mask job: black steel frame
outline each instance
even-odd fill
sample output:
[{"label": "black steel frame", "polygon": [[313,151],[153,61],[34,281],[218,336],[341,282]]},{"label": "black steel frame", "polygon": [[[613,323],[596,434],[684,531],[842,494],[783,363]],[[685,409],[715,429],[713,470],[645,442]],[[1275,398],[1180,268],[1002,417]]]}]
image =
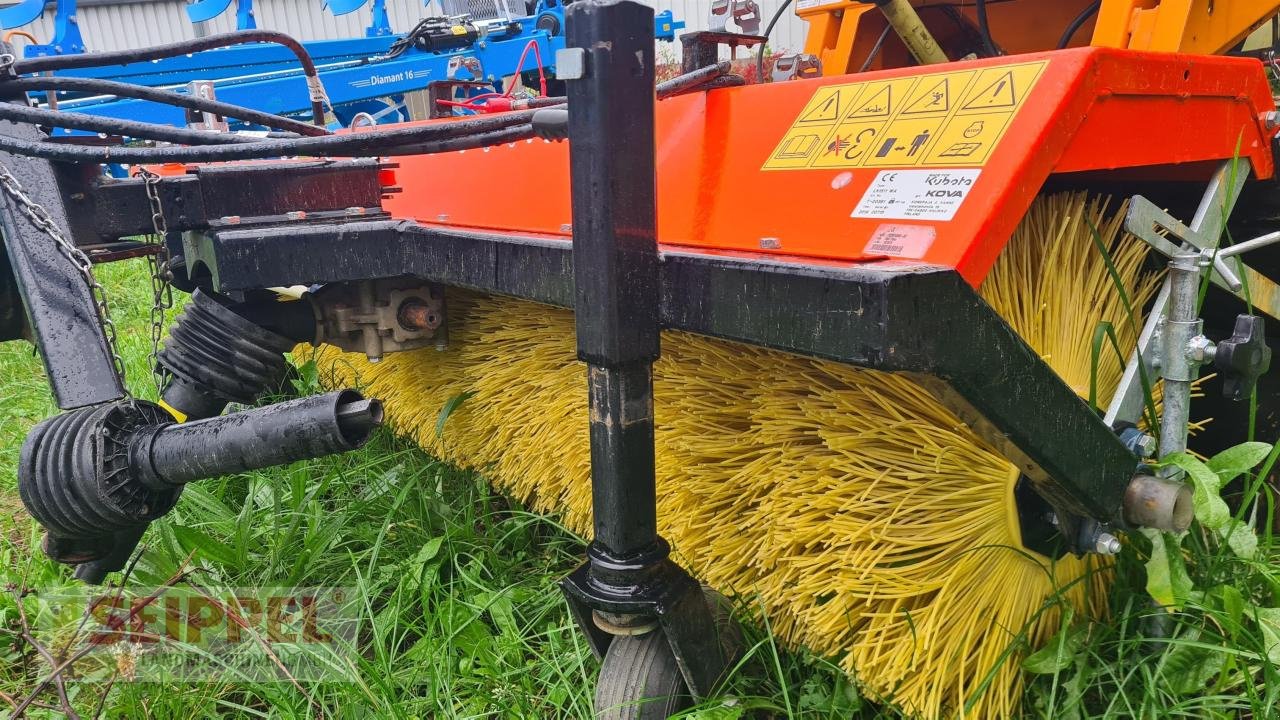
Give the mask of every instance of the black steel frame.
[{"label": "black steel frame", "polygon": [[[671,249],[658,253],[659,324],[665,329],[686,331],[879,370],[910,373],[1022,468],[1041,494],[1062,509],[1108,522],[1118,521],[1123,491],[1138,462],[1103,422],[953,270],[916,264],[811,265],[760,255],[725,256]],[[228,294],[281,285],[341,282],[410,275],[440,284],[512,296],[561,307],[574,307],[573,257],[567,241],[543,237],[444,230],[396,220],[228,228],[187,236],[188,261],[208,270],[216,289]]]},{"label": "black steel frame", "polygon": [[[1118,523],[1124,488],[1138,461],[1090,409],[952,269],[911,264],[808,264],[800,260],[748,254],[706,254],[690,249],[664,249],[657,254],[658,325],[879,370],[908,373],[933,390],[988,441],[1017,463],[1039,493],[1062,511]],[[379,205],[378,165],[367,160],[278,166],[238,166],[161,180],[164,197],[187,199],[164,203],[171,230],[186,231],[172,249],[184,259],[187,271],[213,290],[236,297],[265,287],[356,281],[410,275],[441,284],[512,296],[563,307],[574,307],[574,264],[570,243],[556,237],[452,230],[388,218]],[[62,195],[100,199],[79,201],[98,210],[78,218],[75,236],[97,242],[145,231],[151,221],[142,181],[91,182],[63,175]],[[259,214],[226,215],[238,207],[253,207]],[[288,178],[288,184],[273,184],[269,178]],[[302,219],[288,214],[308,207]]]}]

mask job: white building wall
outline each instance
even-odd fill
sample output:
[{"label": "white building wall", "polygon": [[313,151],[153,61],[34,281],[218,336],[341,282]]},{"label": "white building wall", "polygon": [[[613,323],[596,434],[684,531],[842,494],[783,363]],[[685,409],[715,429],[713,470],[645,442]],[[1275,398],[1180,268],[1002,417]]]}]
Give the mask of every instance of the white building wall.
[{"label": "white building wall", "polygon": [[[198,30],[187,20],[183,0],[122,0],[118,2],[82,5],[77,12],[82,34],[89,51],[119,50],[196,37]],[[255,0],[254,9],[258,27],[281,31],[303,40],[332,39],[361,36],[371,20],[369,7],[337,18],[324,9],[319,0]],[[692,30],[707,29],[711,0],[646,0],[659,11],[669,9]],[[386,0],[392,28],[399,32],[407,31],[422,17],[440,13],[435,2],[424,7],[419,0]],[[772,33],[771,46],[778,50],[799,51],[803,46],[806,25],[788,9]],[[51,2],[44,16],[27,28],[43,42],[49,42],[53,33],[53,7]],[[221,16],[207,23],[200,35],[234,30],[234,6]],[[783,0],[758,0],[765,24]],[[677,42],[670,50],[676,55]]]}]

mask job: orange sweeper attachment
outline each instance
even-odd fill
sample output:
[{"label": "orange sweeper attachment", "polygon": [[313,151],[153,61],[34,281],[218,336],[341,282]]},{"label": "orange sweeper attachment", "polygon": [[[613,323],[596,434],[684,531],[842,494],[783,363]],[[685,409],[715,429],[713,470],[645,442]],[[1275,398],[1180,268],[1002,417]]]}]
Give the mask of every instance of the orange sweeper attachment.
[{"label": "orange sweeper attachment", "polygon": [[[328,135],[252,138],[195,132],[153,147],[53,144],[28,122],[0,125],[6,272],[0,279],[0,337],[35,339],[63,413],[33,430],[18,468],[26,507],[49,530],[46,552],[95,582],[121,567],[149,523],[174,507],[184,482],[357,446],[385,413],[393,428],[591,539],[586,562],[561,583],[574,617],[603,663],[596,699],[599,718],[663,718],[713,690],[737,652],[728,596],[759,610],[782,639],[834,658],[871,695],[919,717],[1009,718],[1019,708],[1021,658],[1059,628],[1063,613],[1104,614],[1113,557],[1140,528],[1183,531],[1192,519],[1186,478],[1151,459],[1187,448],[1189,424],[1213,416],[1193,447],[1208,453],[1243,422],[1239,398],[1274,404],[1265,317],[1280,317],[1274,232],[1226,247],[1271,227],[1277,112],[1262,53],[1241,46],[1280,3],[1131,0],[986,2],[798,0],[795,11],[811,25],[803,53],[771,58],[770,82],[751,82],[720,54],[724,47],[764,49],[752,0],[714,0],[712,30],[684,35],[681,74],[656,84],[652,9],[630,0],[578,0],[567,7],[566,43],[545,96],[459,96],[475,89],[453,79],[432,85],[433,119]],[[160,404],[127,397],[90,261],[133,255],[156,257],[158,281],[193,295],[158,355]],[[218,417],[229,401],[249,401],[279,383],[294,345],[346,391],[257,410],[255,432]],[[103,161],[147,167],[131,179],[102,178]],[[81,123],[67,113],[40,109],[40,124]],[[1193,404],[1191,387],[1210,367],[1218,374]],[[300,302],[278,302],[278,288],[308,286]],[[1109,328],[1117,352],[1097,352],[1098,328]],[[58,68],[11,62],[11,75]],[[161,243],[123,242],[142,232],[163,235]]]}]

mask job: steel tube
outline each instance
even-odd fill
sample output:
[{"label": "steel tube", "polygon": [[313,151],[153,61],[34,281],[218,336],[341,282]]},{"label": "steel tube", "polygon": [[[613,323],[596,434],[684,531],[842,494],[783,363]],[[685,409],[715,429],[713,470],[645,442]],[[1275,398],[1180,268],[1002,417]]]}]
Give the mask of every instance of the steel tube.
[{"label": "steel tube", "polygon": [[[1163,409],[1160,426],[1160,455],[1184,451],[1186,445],[1192,384],[1197,377],[1197,366],[1187,354],[1190,339],[1200,334],[1201,322],[1198,317],[1197,306],[1200,281],[1199,255],[1178,255],[1169,264],[1170,291],[1163,336],[1163,348],[1161,363]],[[1161,468],[1162,477],[1172,477],[1178,474],[1177,468]]]},{"label": "steel tube", "polygon": [[652,10],[638,2],[589,0],[571,5],[566,44],[583,53],[583,76],[568,83],[576,327],[579,358],[588,363],[593,504],[596,542],[615,557],[651,552],[659,545],[657,531],[651,366],[659,354],[655,141],[654,45],[648,29],[652,24]]}]

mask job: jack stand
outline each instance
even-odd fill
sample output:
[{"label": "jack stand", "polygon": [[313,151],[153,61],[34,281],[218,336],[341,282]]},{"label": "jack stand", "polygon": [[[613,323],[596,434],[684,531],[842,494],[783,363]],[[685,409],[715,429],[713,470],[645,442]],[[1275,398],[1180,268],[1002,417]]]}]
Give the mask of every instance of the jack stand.
[{"label": "jack stand", "polygon": [[[632,0],[583,0],[567,7],[567,48],[556,59],[568,84],[570,153],[578,357],[588,364],[594,535],[586,563],[561,582],[576,621],[604,663],[596,698],[601,717],[664,717],[688,696],[701,697],[711,691],[727,664],[717,635],[715,618],[698,583],[668,557],[668,546],[657,534],[652,364],[660,355],[658,256],[656,225],[655,111],[653,9]],[[648,678],[651,682],[619,682],[623,675]]]}]

